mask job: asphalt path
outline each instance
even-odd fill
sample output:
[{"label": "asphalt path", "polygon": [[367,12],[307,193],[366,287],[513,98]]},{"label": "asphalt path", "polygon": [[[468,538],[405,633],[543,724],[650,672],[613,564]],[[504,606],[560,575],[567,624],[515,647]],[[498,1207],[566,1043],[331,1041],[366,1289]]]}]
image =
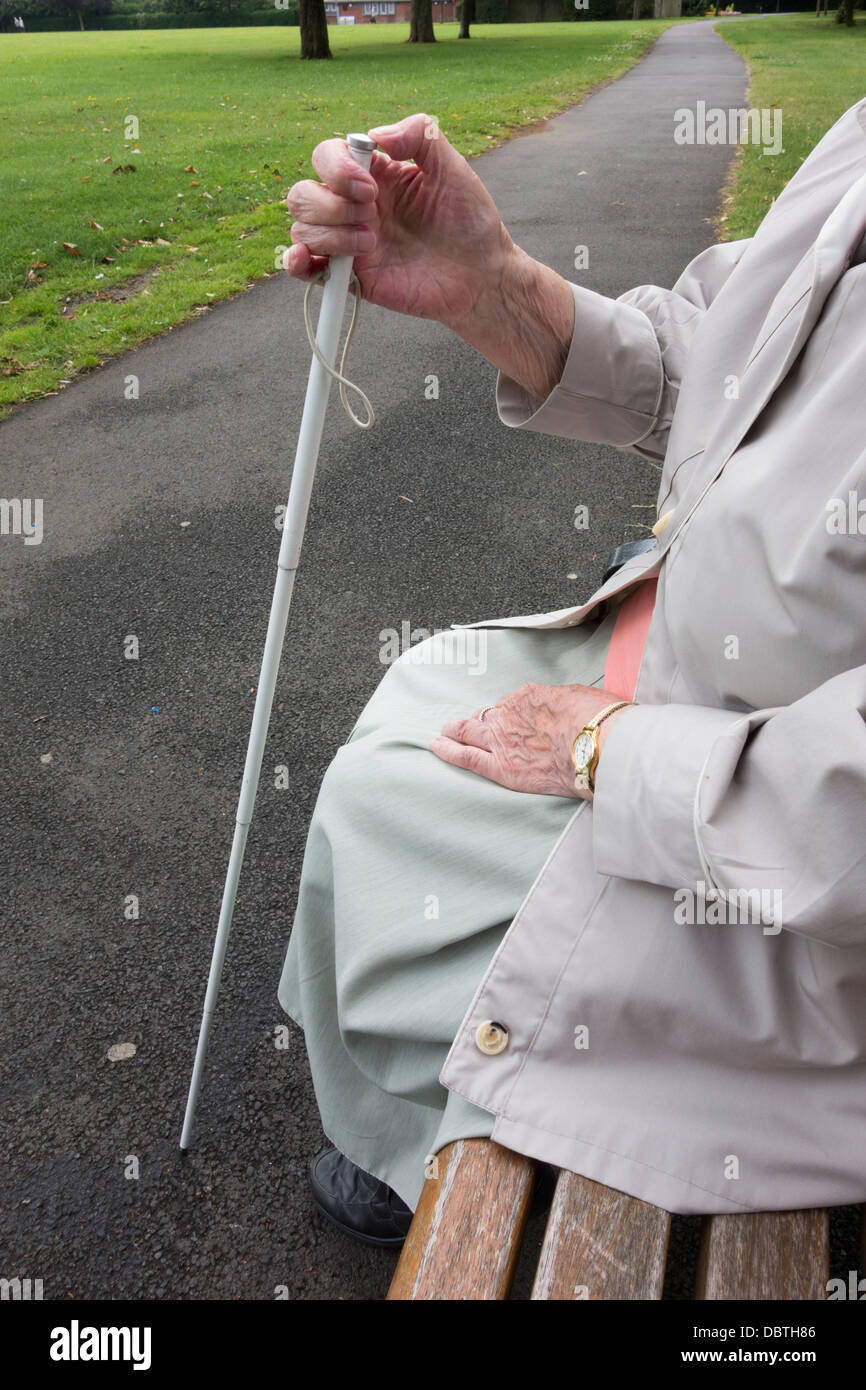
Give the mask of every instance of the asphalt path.
[{"label": "asphalt path", "polygon": [[[615,451],[506,429],[495,415],[493,367],[441,327],[363,305],[349,372],[371,395],[378,419],[369,434],[354,429],[333,392],[199,1115],[198,1140],[182,1158],[178,1138],[226,864],[279,546],[274,510],[285,500],[309,366],[300,284],[280,274],[14,415],[0,428],[3,494],[44,499],[44,541],[29,547],[12,535],[0,540],[4,777],[2,800],[3,1151],[2,1276],[43,1278],[45,1299],[272,1299],[281,1287],[294,1299],[381,1299],[396,1258],[355,1245],[318,1218],[307,1194],[306,1165],[323,1142],[301,1032],[282,1015],[275,995],[294,905],[307,824],[324,769],[383,673],[380,632],[558,608],[591,593],[613,545],[644,533],[659,475],[645,460]],[[473,161],[517,243],[564,275],[611,296],[644,282],[670,286],[688,261],[711,242],[732,149],[673,143],[676,107],[745,104],[745,65],[705,23],[669,29],[638,66],[555,119]],[[292,769],[289,790],[275,789],[273,768]],[[573,527],[577,504],[589,507],[590,530]],[[589,269],[574,270],[575,246],[589,247]],[[108,1060],[117,1044],[134,1044],[133,1057]],[[429,374],[439,377],[439,399],[424,398]],[[133,374],[140,397],[125,398]]]}]

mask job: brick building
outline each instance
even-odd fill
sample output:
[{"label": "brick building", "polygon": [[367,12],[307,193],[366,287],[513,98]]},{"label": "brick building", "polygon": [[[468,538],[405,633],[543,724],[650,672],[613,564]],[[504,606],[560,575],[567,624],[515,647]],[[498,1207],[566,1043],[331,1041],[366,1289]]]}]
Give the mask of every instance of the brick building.
[{"label": "brick building", "polygon": [[[411,0],[326,0],[325,9],[328,24],[409,23],[411,16]],[[434,22],[454,21],[456,17],[456,0],[433,0],[432,10]]]}]

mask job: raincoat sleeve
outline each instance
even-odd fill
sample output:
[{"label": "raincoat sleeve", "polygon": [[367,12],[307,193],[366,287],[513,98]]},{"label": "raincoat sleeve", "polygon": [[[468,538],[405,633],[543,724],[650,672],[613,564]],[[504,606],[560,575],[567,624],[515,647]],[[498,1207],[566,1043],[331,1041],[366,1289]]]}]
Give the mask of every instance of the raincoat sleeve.
[{"label": "raincoat sleeve", "polygon": [[690,343],[701,318],[748,246],[748,240],[713,245],[692,261],[670,290],[646,284],[613,299],[569,281],[575,300],[575,327],[561,379],[542,403],[500,370],[496,381],[496,404],[500,420],[508,426],[567,438],[609,444],[659,461],[663,460]]},{"label": "raincoat sleeve", "polygon": [[593,806],[594,865],[600,873],[694,892],[701,882],[739,909],[761,902],[771,905],[774,930],[787,929],[836,947],[866,947],[866,665],[835,676],[787,706],[742,713],[682,704],[633,706],[612,722],[599,763]]}]

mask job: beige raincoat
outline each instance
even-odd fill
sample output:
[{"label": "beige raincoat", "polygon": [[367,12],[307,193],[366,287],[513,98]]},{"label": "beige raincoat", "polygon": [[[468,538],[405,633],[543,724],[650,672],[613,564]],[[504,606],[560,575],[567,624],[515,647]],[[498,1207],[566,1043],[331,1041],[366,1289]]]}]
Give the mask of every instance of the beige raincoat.
[{"label": "beige raincoat", "polygon": [[[662,462],[659,548],[632,561],[582,606],[553,613],[493,620],[469,626],[565,627],[599,615],[599,604],[643,576],[658,574],[659,588],[633,708],[613,724],[600,764],[594,805],[579,803],[507,932],[456,1035],[440,1079],[448,1088],[495,1115],[494,1140],[678,1212],[718,1212],[860,1202],[866,1199],[866,269],[866,100],[847,112],[803,163],[752,239],[710,248],[689,265],[672,290],[643,285],[613,301],[574,284],[577,323],[562,379],[541,406],[501,373],[496,386],[500,418],[509,426],[620,446]],[[479,1024],[499,1023],[501,1050],[483,1050]]]}]

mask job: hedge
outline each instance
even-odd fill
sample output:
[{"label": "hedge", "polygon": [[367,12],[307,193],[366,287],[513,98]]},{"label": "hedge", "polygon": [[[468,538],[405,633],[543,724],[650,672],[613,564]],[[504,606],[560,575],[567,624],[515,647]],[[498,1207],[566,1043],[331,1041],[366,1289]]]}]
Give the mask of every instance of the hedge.
[{"label": "hedge", "polygon": [[[297,0],[292,0],[287,9],[272,9],[243,14],[202,11],[191,13],[170,13],[154,11],[120,14],[85,15],[86,31],[108,30],[242,27],[276,25],[298,26],[299,22]],[[78,14],[28,16],[24,9],[25,26],[29,32],[79,31]]]}]

